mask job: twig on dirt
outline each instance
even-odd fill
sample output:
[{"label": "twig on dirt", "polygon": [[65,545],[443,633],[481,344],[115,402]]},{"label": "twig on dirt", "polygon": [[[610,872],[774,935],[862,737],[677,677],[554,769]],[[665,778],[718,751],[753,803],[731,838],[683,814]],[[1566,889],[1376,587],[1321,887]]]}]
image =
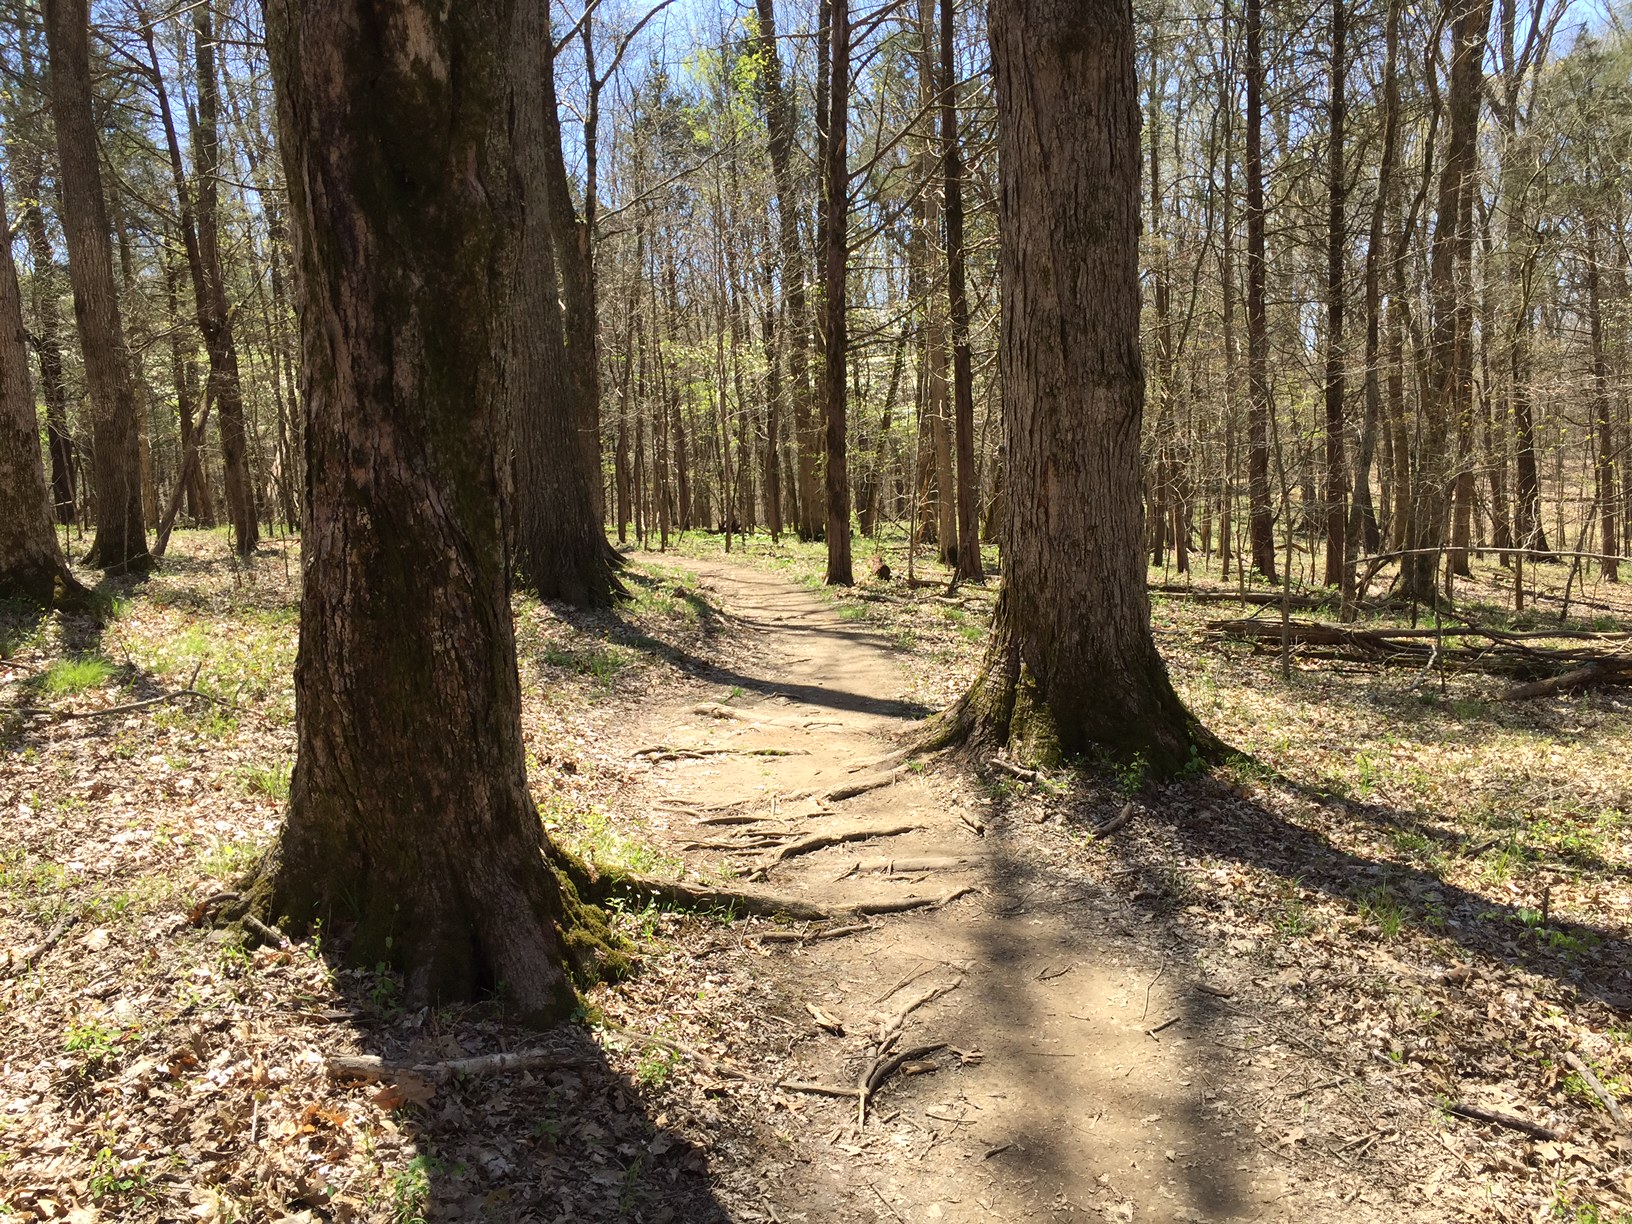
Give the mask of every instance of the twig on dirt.
[{"label": "twig on dirt", "polygon": [[1141,1024],[1145,1020],[1148,1010],[1152,988],[1166,972],[1166,963],[1164,959],[1156,974],[1147,985],[1145,993],[1144,1002],[1140,1018]]},{"label": "twig on dirt", "polygon": [[27,950],[20,959],[20,972],[25,972],[33,968],[38,961],[58,943],[66,932],[78,919],[78,915],[73,913],[64,913],[58,920],[42,941]]},{"label": "twig on dirt", "polygon": [[1100,837],[1106,836],[1121,829],[1130,821],[1135,811],[1135,804],[1131,802],[1125,804],[1117,814],[1101,824],[1090,824],[1089,831],[1092,835]]},{"label": "twig on dirt", "polygon": [[1586,1063],[1572,1051],[1566,1051],[1563,1056],[1564,1060],[1579,1076],[1604,1108],[1619,1129],[1625,1132],[1627,1128],[1627,1122],[1624,1114],[1615,1098]]},{"label": "twig on dirt", "polygon": [[576,1069],[591,1066],[591,1062],[552,1051],[526,1051],[505,1053],[426,1063],[393,1063],[374,1055],[331,1055],[325,1061],[329,1074],[335,1078],[374,1082],[411,1076],[434,1082],[445,1082],[459,1075],[476,1075],[539,1069]]},{"label": "twig on dirt", "polygon": [[1540,1140],[1553,1141],[1562,1137],[1560,1132],[1517,1116],[1460,1102],[1454,1102],[1446,1106],[1448,1112],[1465,1119],[1497,1125],[1514,1130]]},{"label": "twig on dirt", "polygon": [[874,925],[865,921],[817,930],[799,931],[773,931],[761,933],[758,937],[762,942],[785,943],[805,943],[836,938],[872,930]]},{"label": "twig on dirt", "polygon": [[1023,767],[1008,761],[1000,757],[992,757],[989,763],[991,767],[1016,779],[1030,783],[1035,783],[1041,779],[1042,775],[1040,770]]},{"label": "twig on dirt", "polygon": [[960,975],[951,981],[932,986],[915,994],[882,1018],[878,1027],[875,1040],[876,1049],[882,1053],[899,1034],[906,1019],[911,1013],[961,986],[963,979]]},{"label": "twig on dirt", "polygon": [[901,1224],[905,1224],[904,1220],[878,1189],[875,1184],[869,1182],[868,1184],[875,1194],[894,1218]]},{"label": "twig on dirt", "polygon": [[[125,714],[187,698],[194,698],[217,704],[237,713],[252,712],[235,703],[194,688],[192,679],[187,686],[148,699],[86,711],[63,711],[38,707],[18,707],[12,713],[28,717],[46,717],[59,721],[65,721]],[[195,666],[194,680],[198,670]]]},{"label": "twig on dirt", "polygon": [[1159,1033],[1176,1024],[1182,1019],[1182,1016],[1177,1014],[1172,1016],[1146,1031],[1148,1036],[1156,1038]]},{"label": "twig on dirt", "polygon": [[857,1098],[862,1090],[856,1088],[831,1085],[814,1082],[779,1080],[771,1082],[770,1086],[782,1090],[850,1099]]}]

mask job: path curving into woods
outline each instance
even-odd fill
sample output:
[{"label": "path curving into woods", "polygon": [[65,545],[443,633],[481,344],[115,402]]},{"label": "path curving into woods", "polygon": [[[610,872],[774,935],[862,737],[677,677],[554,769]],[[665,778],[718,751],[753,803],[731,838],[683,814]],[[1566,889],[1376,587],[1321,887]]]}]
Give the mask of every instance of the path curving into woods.
[{"label": "path curving into woods", "polygon": [[[850,934],[800,941],[791,935],[824,927],[751,925],[743,952],[774,985],[787,1081],[851,1089],[871,1073],[879,1085],[860,1120],[855,1099],[788,1091],[777,1119],[764,1219],[834,1221],[1430,1219],[1391,1192],[1385,1165],[1368,1158],[1366,1090],[1325,1067],[1252,986],[1247,962],[1190,945],[1110,886],[1084,878],[1061,852],[1063,832],[1002,820],[969,776],[943,763],[920,769],[899,764],[900,735],[925,713],[904,698],[908,678],[888,639],[839,616],[833,604],[771,572],[727,562],[687,560],[713,604],[749,647],[739,663],[707,670],[683,697],[646,711],[627,731],[628,753],[644,766],[630,801],[652,812],[656,834],[702,875],[746,869],[755,886],[844,914],[927,903],[917,911],[834,918]],[[1308,1114],[1347,1114],[1360,1141],[1347,1153],[1304,1141]]]}]

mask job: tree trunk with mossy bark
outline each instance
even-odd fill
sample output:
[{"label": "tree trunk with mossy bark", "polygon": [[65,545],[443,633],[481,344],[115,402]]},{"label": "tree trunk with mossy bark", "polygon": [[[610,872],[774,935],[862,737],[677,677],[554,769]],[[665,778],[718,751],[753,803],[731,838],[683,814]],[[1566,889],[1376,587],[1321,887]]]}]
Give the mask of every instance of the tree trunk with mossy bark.
[{"label": "tree trunk with mossy bark", "polygon": [[75,308],[84,357],[85,381],[92,404],[92,472],[96,498],[96,533],[86,562],[113,573],[146,571],[152,565],[146,542],[136,399],[113,274],[110,228],[103,191],[91,95],[88,0],[45,0],[44,10],[50,71],[51,106],[56,129],[63,222]]},{"label": "tree trunk with mossy bark", "polygon": [[84,589],[69,572],[56,539],[41,452],[39,424],[28,369],[28,359],[20,289],[12,251],[3,182],[0,182],[0,317],[0,599],[21,598],[46,607],[85,595]]},{"label": "tree trunk with mossy bark", "polygon": [[1142,763],[1154,775],[1172,774],[1219,748],[1179,701],[1151,636],[1145,580],[1139,444],[1145,385],[1139,343],[1139,113],[1132,17],[1125,0],[998,0],[990,17],[998,119],[1003,330],[1000,359],[1006,432],[1004,587],[985,664],[970,692],[931,729],[930,744],[962,741],[1009,750],[1038,764],[1081,755]]},{"label": "tree trunk with mossy bark", "polygon": [[304,511],[301,640],[296,672],[297,757],[286,821],[247,896],[260,913],[298,934],[321,922],[348,935],[346,954],[356,964],[388,963],[403,972],[408,998],[421,1003],[500,992],[520,1014],[545,1022],[573,1007],[572,971],[611,970],[615,956],[591,909],[581,904],[542,828],[527,788],[506,548],[510,437],[506,378],[523,205],[510,113],[512,70],[536,73],[546,28],[541,8],[502,0],[472,0],[450,7],[419,0],[272,0],[266,12],[300,282],[309,497]]}]

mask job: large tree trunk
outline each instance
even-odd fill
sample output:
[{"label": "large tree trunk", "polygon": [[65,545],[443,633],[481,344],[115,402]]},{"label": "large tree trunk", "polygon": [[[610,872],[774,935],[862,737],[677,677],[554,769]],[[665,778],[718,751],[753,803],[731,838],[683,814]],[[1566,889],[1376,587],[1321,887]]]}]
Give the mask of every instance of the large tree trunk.
[{"label": "large tree trunk", "polygon": [[240,557],[252,554],[258,541],[257,503],[249,466],[244,407],[235,336],[219,245],[218,203],[221,157],[218,130],[219,98],[210,2],[206,0],[193,11],[198,102],[194,133],[197,188],[197,235],[194,279],[199,305],[200,327],[210,359],[210,385],[215,404],[221,444],[227,512],[232,525],[234,548]]},{"label": "large tree trunk", "polygon": [[88,392],[92,402],[93,478],[96,495],[96,533],[86,562],[113,573],[140,572],[151,567],[144,525],[137,406],[114,279],[109,225],[102,186],[91,94],[88,0],[47,0],[44,6],[50,67],[51,99],[59,156],[63,221]]},{"label": "large tree trunk", "polygon": [[969,333],[969,309],[966,287],[962,190],[963,170],[958,131],[957,90],[954,37],[954,0],[940,0],[940,90],[949,306],[953,363],[954,430],[957,460],[956,497],[958,527],[957,578],[968,581],[984,582],[978,522],[972,364]]},{"label": "large tree trunk", "polygon": [[1328,142],[1327,325],[1324,400],[1325,519],[1326,543],[1324,583],[1349,594],[1349,570],[1346,562],[1347,528],[1346,498],[1349,491],[1345,471],[1345,395],[1346,391],[1344,293],[1347,228],[1346,221],[1347,181],[1344,145],[1346,119],[1347,39],[1347,0],[1331,0],[1331,51]]},{"label": "large tree trunk", "polygon": [[1353,479],[1353,492],[1347,524],[1348,552],[1346,559],[1348,588],[1353,586],[1355,560],[1361,550],[1374,551],[1382,545],[1371,493],[1371,471],[1382,414],[1380,366],[1382,353],[1381,284],[1385,222],[1391,208],[1398,140],[1399,104],[1398,61],[1398,35],[1402,0],[1389,0],[1385,22],[1385,58],[1383,70],[1384,109],[1382,143],[1379,160],[1377,193],[1370,221],[1364,276],[1366,334],[1365,341],[1364,394],[1362,425]]},{"label": "large tree trunk", "polygon": [[510,440],[505,379],[517,259],[524,241],[518,142],[533,123],[546,19],[539,5],[473,0],[449,7],[423,0],[271,0],[267,21],[299,272],[309,493],[303,524],[303,599],[296,678],[298,751],[287,818],[252,895],[264,912],[303,932],[316,921],[356,923],[346,952],[356,964],[388,963],[402,970],[411,1001],[465,998],[498,986],[524,1015],[559,1018],[574,1002],[567,971],[572,898],[544,858],[552,851],[527,792],[505,542]]},{"label": "large tree trunk", "polygon": [[820,502],[817,456],[820,448],[820,431],[815,419],[808,362],[809,334],[805,253],[798,233],[799,199],[792,168],[794,144],[794,111],[785,86],[775,27],[774,0],[756,0],[762,60],[761,86],[765,105],[769,153],[777,198],[778,230],[782,296],[781,324],[787,333],[788,389],[795,432],[797,529],[801,540],[819,539],[823,532],[815,511]]},{"label": "large tree trunk", "polygon": [[[577,225],[570,198],[563,205],[564,171],[555,164],[560,155],[548,43],[542,43],[538,62],[518,69],[511,132],[524,209],[512,311],[508,407],[515,431],[515,528],[519,567],[528,585],[540,598],[559,600],[578,607],[605,607],[626,592],[616,576],[598,508],[599,464],[591,465],[584,441],[586,396],[599,396],[599,383],[585,384],[586,371],[569,356],[562,300],[584,311],[583,294],[593,294],[581,262],[565,277],[559,264],[564,218]],[[587,348],[585,335],[574,331],[572,343]]]},{"label": "large tree trunk", "polygon": [[[597,306],[594,267],[593,185],[586,191],[584,212],[581,216],[575,208],[565,162],[555,81],[555,58],[552,45],[547,42],[533,71],[542,75],[545,91],[545,132],[541,151],[547,175],[547,201],[553,230],[556,272],[559,277],[567,390],[575,419],[574,442],[591,495],[591,509],[601,550],[611,556],[602,525],[604,519],[600,435],[600,383]],[[586,127],[586,151],[593,146],[593,132]]]},{"label": "large tree trunk", "polygon": [[1000,269],[1004,304],[1000,360],[1007,439],[1005,578],[987,665],[970,693],[944,717],[941,730],[987,744],[1007,744],[1033,759],[1098,752],[1168,775],[1215,746],[1179,702],[1151,636],[1142,544],[1140,437],[1145,385],[1139,345],[1139,120],[1132,14],[1125,0],[998,0],[990,15],[1000,157]]},{"label": "large tree trunk", "polygon": [[1597,221],[1589,217],[1586,226],[1585,279],[1588,297],[1588,319],[1593,386],[1592,397],[1592,429],[1597,445],[1595,469],[1596,499],[1599,516],[1599,541],[1602,554],[1601,571],[1605,580],[1614,584],[1619,578],[1617,557],[1620,541],[1615,527],[1618,486],[1615,473],[1617,455],[1613,430],[1610,370],[1605,344],[1600,262],[1601,253]]},{"label": "large tree trunk", "polygon": [[835,585],[852,585],[850,492],[847,459],[847,293],[849,182],[847,157],[850,68],[850,21],[848,0],[833,0],[831,7],[831,76],[824,163],[824,306],[826,444],[825,456],[827,559],[826,582]]},{"label": "large tree trunk", "polygon": [[18,597],[45,606],[84,592],[68,570],[56,540],[39,441],[39,426],[28,371],[28,358],[19,284],[13,258],[3,185],[0,181],[0,270],[0,599]]},{"label": "large tree trunk", "polygon": [[[42,390],[45,401],[53,512],[58,523],[71,524],[76,518],[76,461],[73,441],[69,431],[61,320],[58,306],[59,274],[44,211],[44,124],[37,110],[23,123],[14,118],[16,136],[8,147],[15,179],[22,194],[19,226],[25,237],[33,269],[32,302]],[[19,40],[25,76],[34,77],[34,62],[25,30]]]},{"label": "large tree trunk", "polygon": [[1472,198],[1477,172],[1477,134],[1486,33],[1491,14],[1492,0],[1456,0],[1452,25],[1453,53],[1448,101],[1450,129],[1438,187],[1437,213],[1430,257],[1429,299],[1432,313],[1429,400],[1424,406],[1422,440],[1418,455],[1406,557],[1401,558],[1404,593],[1425,604],[1438,600],[1438,563],[1446,544],[1452,480],[1450,429],[1466,421],[1471,405],[1472,304],[1467,282],[1473,242]]},{"label": "large tree trunk", "polygon": [[617,556],[606,540],[603,523],[599,431],[600,387],[596,339],[597,324],[589,223],[575,211],[565,167],[554,83],[554,58],[547,38],[539,47],[539,59],[527,69],[542,91],[536,106],[527,87],[527,105],[512,121],[528,134],[516,147],[527,203],[517,293],[514,399],[517,465],[516,505],[519,560],[529,586],[541,597],[580,606],[606,606],[625,592],[615,573]]},{"label": "large tree trunk", "polygon": [[1266,221],[1262,149],[1263,76],[1261,0],[1245,0],[1246,59],[1246,126],[1247,320],[1249,394],[1248,407],[1248,457],[1249,535],[1254,567],[1267,581],[1276,582],[1275,549],[1269,479],[1269,420],[1271,409],[1268,375],[1268,343],[1266,305]]}]

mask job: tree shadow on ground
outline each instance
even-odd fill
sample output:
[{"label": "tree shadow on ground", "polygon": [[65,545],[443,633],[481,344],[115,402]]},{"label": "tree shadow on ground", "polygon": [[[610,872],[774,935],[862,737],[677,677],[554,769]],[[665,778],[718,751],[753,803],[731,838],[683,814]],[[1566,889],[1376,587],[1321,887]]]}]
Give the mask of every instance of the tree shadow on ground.
[{"label": "tree shadow on ground", "polygon": [[[1080,877],[997,836],[989,836],[990,856],[982,877],[986,915],[966,924],[979,950],[967,1010],[987,1034],[986,1057],[1004,1062],[1006,1075],[1019,1079],[1025,1107],[989,1137],[988,1157],[1008,1186],[1031,1197],[1024,1218],[1118,1218],[1123,1204],[1136,1202],[1139,1218],[1224,1221],[1260,1217],[1262,1200],[1255,1201],[1254,1174],[1292,1163],[1292,1155],[1244,1153],[1232,1093],[1243,1087],[1236,1048],[1244,1012],[1195,989],[1197,947],[1178,932],[1155,925],[1099,883]],[[1129,1064],[1111,1067],[1095,1043],[1106,1030],[1073,1011],[1105,1001],[1073,992],[1070,976],[1057,979],[1067,992],[1049,993],[1036,985],[1049,966],[1069,966],[1114,948],[1132,996],[1121,1034]],[[1047,1033],[1059,1033],[1058,1055],[1032,1049]],[[1142,1030],[1167,1020],[1160,1038],[1147,1038]],[[1153,1001],[1147,985],[1162,983]]]},{"label": "tree shadow on ground", "polygon": [[[1386,904],[1397,911],[1401,921],[1436,936],[1462,956],[1484,959],[1549,978],[1582,996],[1623,1011],[1632,1005],[1632,948],[1623,929],[1551,916],[1545,926],[1535,905],[1499,900],[1447,881],[1427,867],[1367,856],[1340,846],[1323,832],[1282,815],[1272,804],[1245,797],[1221,778],[1201,778],[1163,787],[1150,793],[1142,819],[1154,837],[1144,841],[1112,841],[1111,848],[1132,870],[1157,871],[1185,862],[1232,862],[1266,871],[1287,882],[1354,906]],[[1290,806],[1299,800],[1327,809],[1371,831],[1421,827],[1417,815],[1379,804],[1358,804],[1305,784],[1278,778],[1276,787]]]},{"label": "tree shadow on ground", "polygon": [[[750,674],[734,667],[708,660],[682,644],[660,637],[617,610],[583,611],[552,603],[550,612],[584,636],[634,648],[696,679],[767,697],[781,696],[821,707],[907,720],[924,718],[933,710],[917,702],[887,699],[848,691],[821,684],[792,684]],[[694,611],[704,642],[716,640],[734,626],[756,628],[756,622],[724,613],[696,591],[678,589],[675,595]],[[780,623],[776,628],[788,632],[808,632],[827,641],[837,637],[887,649],[890,642],[873,631],[840,628],[826,622],[805,627]],[[624,580],[643,584],[663,585],[630,570]]]},{"label": "tree shadow on ground", "polygon": [[[348,967],[323,948],[344,1004],[332,1016],[361,1051],[395,1065],[432,1064],[502,1052],[546,1052],[556,1060],[555,1066],[449,1078],[440,1084],[414,1074],[335,1087],[342,1097],[368,1098],[390,1112],[397,1129],[396,1150],[385,1150],[394,1137],[381,1134],[379,1159],[391,1172],[390,1201],[371,1204],[364,1218],[545,1224],[596,1224],[608,1220],[640,1224],[723,1224],[731,1218],[715,1196],[707,1151],[648,1110],[639,1085],[613,1068],[590,1031],[574,1023],[539,1032],[509,1021],[499,1003],[406,1012],[395,1004],[395,981],[386,974]],[[289,1210],[310,1209],[320,1218],[343,1218],[315,1182],[308,1197],[291,1199]],[[336,1054],[344,1041],[334,1041],[324,1053]]]}]

